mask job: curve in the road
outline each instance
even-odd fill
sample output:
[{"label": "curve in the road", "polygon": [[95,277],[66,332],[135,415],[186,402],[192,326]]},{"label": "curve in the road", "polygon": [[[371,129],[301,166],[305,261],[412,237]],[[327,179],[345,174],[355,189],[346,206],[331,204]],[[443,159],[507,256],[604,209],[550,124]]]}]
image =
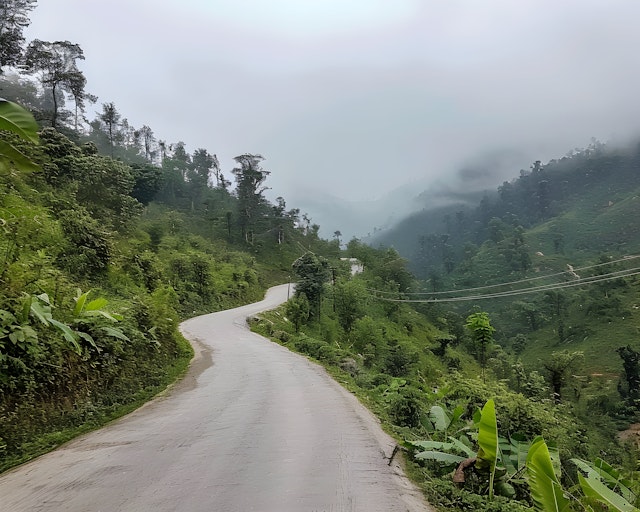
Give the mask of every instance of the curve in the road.
[{"label": "curve in the road", "polygon": [[53,452],[0,476],[0,511],[130,512],[134,511],[237,512],[360,511],[365,512],[430,511],[415,487],[406,479],[397,463],[387,464],[395,442],[381,430],[377,420],[348,392],[332,380],[321,367],[251,332],[246,325],[246,317],[274,307],[287,299],[287,285],[272,288],[261,303],[187,320],[180,328],[194,345],[197,354],[185,378],[159,398],[105,428],[72,441]]}]

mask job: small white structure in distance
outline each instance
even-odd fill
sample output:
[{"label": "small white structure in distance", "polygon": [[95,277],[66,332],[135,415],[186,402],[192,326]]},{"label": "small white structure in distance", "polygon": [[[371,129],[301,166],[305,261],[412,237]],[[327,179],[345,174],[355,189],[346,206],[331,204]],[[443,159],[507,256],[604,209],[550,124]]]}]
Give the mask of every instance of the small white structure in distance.
[{"label": "small white structure in distance", "polygon": [[340,258],[342,262],[343,261],[347,261],[350,263],[352,276],[353,275],[363,272],[364,268],[363,264],[356,258]]}]

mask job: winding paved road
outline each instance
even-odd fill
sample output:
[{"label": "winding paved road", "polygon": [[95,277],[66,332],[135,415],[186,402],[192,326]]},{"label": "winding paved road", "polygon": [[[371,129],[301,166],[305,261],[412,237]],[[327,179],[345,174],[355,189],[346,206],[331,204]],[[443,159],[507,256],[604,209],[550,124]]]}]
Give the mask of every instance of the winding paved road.
[{"label": "winding paved road", "polygon": [[184,335],[193,342],[197,354],[185,378],[159,398],[102,429],[79,438],[42,457],[0,476],[0,510],[4,512],[134,512],[300,512],[304,511],[329,512],[413,512],[430,510],[417,490],[405,479],[396,463],[386,465],[395,443],[380,429],[375,418],[319,366],[247,330],[245,317],[273,307],[287,299],[287,285],[272,288],[264,301],[249,306],[195,318],[181,324]]}]

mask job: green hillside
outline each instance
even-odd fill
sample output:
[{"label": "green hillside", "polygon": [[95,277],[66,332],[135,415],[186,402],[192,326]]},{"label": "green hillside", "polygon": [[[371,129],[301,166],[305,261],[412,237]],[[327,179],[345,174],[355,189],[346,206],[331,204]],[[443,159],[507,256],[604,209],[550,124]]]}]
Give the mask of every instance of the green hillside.
[{"label": "green hillside", "polygon": [[[408,264],[423,280],[415,281],[405,268],[405,261],[395,249],[371,248],[352,239],[346,253],[364,262],[365,273],[353,276],[343,272],[333,276],[334,286],[319,285],[329,280],[322,263],[311,258],[295,269],[298,281],[296,296],[280,311],[265,315],[254,328],[287,346],[320,361],[371,408],[397,438],[407,440],[410,469],[430,499],[444,510],[518,510],[530,507],[535,500],[522,475],[525,470],[507,467],[506,452],[528,450],[530,440],[541,434],[560,450],[554,457],[562,459],[562,485],[571,487],[576,511],[590,500],[580,499],[574,458],[606,457],[623,467],[637,489],[637,447],[618,443],[617,433],[640,418],[640,305],[639,301],[640,240],[636,232],[640,158],[637,148],[611,150],[598,143],[584,151],[544,165],[538,162],[512,182],[505,182],[495,193],[483,195],[476,207],[451,207],[418,213],[403,222],[399,229],[382,235],[388,244],[398,235],[398,247],[409,246],[409,236],[414,236],[416,251]],[[471,462],[464,485],[452,485],[451,472],[475,456],[480,457],[477,412],[489,398],[495,398],[498,428],[504,437],[501,497],[492,501],[485,498],[489,485],[477,462]],[[637,504],[638,493],[628,495]]]},{"label": "green hillside", "polygon": [[318,238],[319,227],[297,208],[288,208],[282,196],[271,202],[264,196],[270,171],[263,167],[264,156],[248,153],[235,156],[233,169],[222,169],[216,156],[203,147],[188,153],[185,142],[162,140],[149,125],[134,127],[112,102],[103,102],[90,120],[89,106],[99,100],[87,91],[87,80],[78,64],[86,58],[80,45],[65,40],[28,42],[23,34],[35,1],[3,3],[2,10],[11,22],[2,25],[2,57],[0,61],[0,347],[0,471],[54,447],[78,433],[96,427],[140,405],[179,377],[187,366],[193,350],[177,331],[181,319],[259,300],[268,286],[288,280],[292,262],[309,250],[337,260],[339,244]]},{"label": "green hillside", "polygon": [[[501,346],[531,369],[542,370],[554,351],[563,350],[580,351],[585,354],[579,376],[582,383],[597,380],[614,394],[620,378],[624,381],[623,362],[617,351],[622,345],[640,349],[639,283],[636,275],[640,250],[640,156],[638,146],[610,149],[600,143],[585,150],[545,165],[537,161],[529,171],[521,171],[519,178],[503,183],[495,193],[487,194],[474,209],[423,212],[405,221],[399,230],[386,233],[378,242],[406,247],[412,237],[415,252],[403,254],[410,260],[410,267],[423,278],[424,293],[406,298],[417,300],[451,300],[445,304],[463,316],[479,308],[490,313],[497,327],[496,338]],[[609,272],[620,272],[601,282],[591,281]],[[466,221],[457,223],[450,220],[457,217]],[[442,231],[429,233],[435,226]]]},{"label": "green hillside", "polygon": [[193,351],[176,329],[181,319],[258,300],[268,285],[287,281],[293,261],[308,249],[337,258],[338,244],[319,239],[316,226],[301,220],[297,209],[286,210],[282,197],[275,206],[262,196],[260,187],[269,174],[259,164],[263,157],[241,154],[233,171],[239,192],[230,193],[226,181],[214,186],[208,178],[214,159],[197,160],[206,152],[187,154],[179,145],[158,164],[130,162],[100,154],[90,134],[69,133],[69,137],[50,127],[41,129],[28,113],[13,103],[1,101],[0,110],[0,178],[0,470],[54,447],[77,433],[95,427],[136,407],[172,382],[184,371]]}]

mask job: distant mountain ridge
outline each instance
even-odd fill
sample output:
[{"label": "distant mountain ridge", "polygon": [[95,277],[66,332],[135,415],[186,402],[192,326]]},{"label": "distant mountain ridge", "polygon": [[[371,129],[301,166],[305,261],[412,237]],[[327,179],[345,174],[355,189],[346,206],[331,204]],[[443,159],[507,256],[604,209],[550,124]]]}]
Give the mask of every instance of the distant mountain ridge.
[{"label": "distant mountain ridge", "polygon": [[604,250],[618,252],[640,248],[640,229],[636,227],[640,205],[639,192],[640,182],[640,150],[638,144],[622,148],[608,148],[605,144],[595,143],[585,149],[548,163],[534,162],[530,169],[490,191],[451,194],[451,204],[429,206],[407,217],[391,228],[375,236],[371,244],[393,246],[403,256],[410,260],[413,271],[421,278],[426,278],[430,273],[451,274],[469,255],[473,245],[476,249],[486,241],[501,242],[515,227],[523,230],[529,256],[537,252],[562,252],[567,255],[591,253]]},{"label": "distant mountain ridge", "polygon": [[353,237],[375,244],[384,239],[385,233],[392,230],[407,219],[426,211],[442,208],[447,209],[460,205],[471,207],[479,201],[487,187],[493,188],[521,164],[530,160],[521,152],[512,150],[493,150],[480,155],[472,161],[462,163],[452,173],[442,169],[431,169],[440,177],[434,180],[427,171],[424,178],[400,185],[378,198],[370,200],[349,200],[341,198],[338,194],[324,194],[317,191],[297,192],[296,203],[303,205],[305,210],[315,222],[320,223],[322,236],[330,237],[337,229],[341,232],[343,240],[347,241]]}]

